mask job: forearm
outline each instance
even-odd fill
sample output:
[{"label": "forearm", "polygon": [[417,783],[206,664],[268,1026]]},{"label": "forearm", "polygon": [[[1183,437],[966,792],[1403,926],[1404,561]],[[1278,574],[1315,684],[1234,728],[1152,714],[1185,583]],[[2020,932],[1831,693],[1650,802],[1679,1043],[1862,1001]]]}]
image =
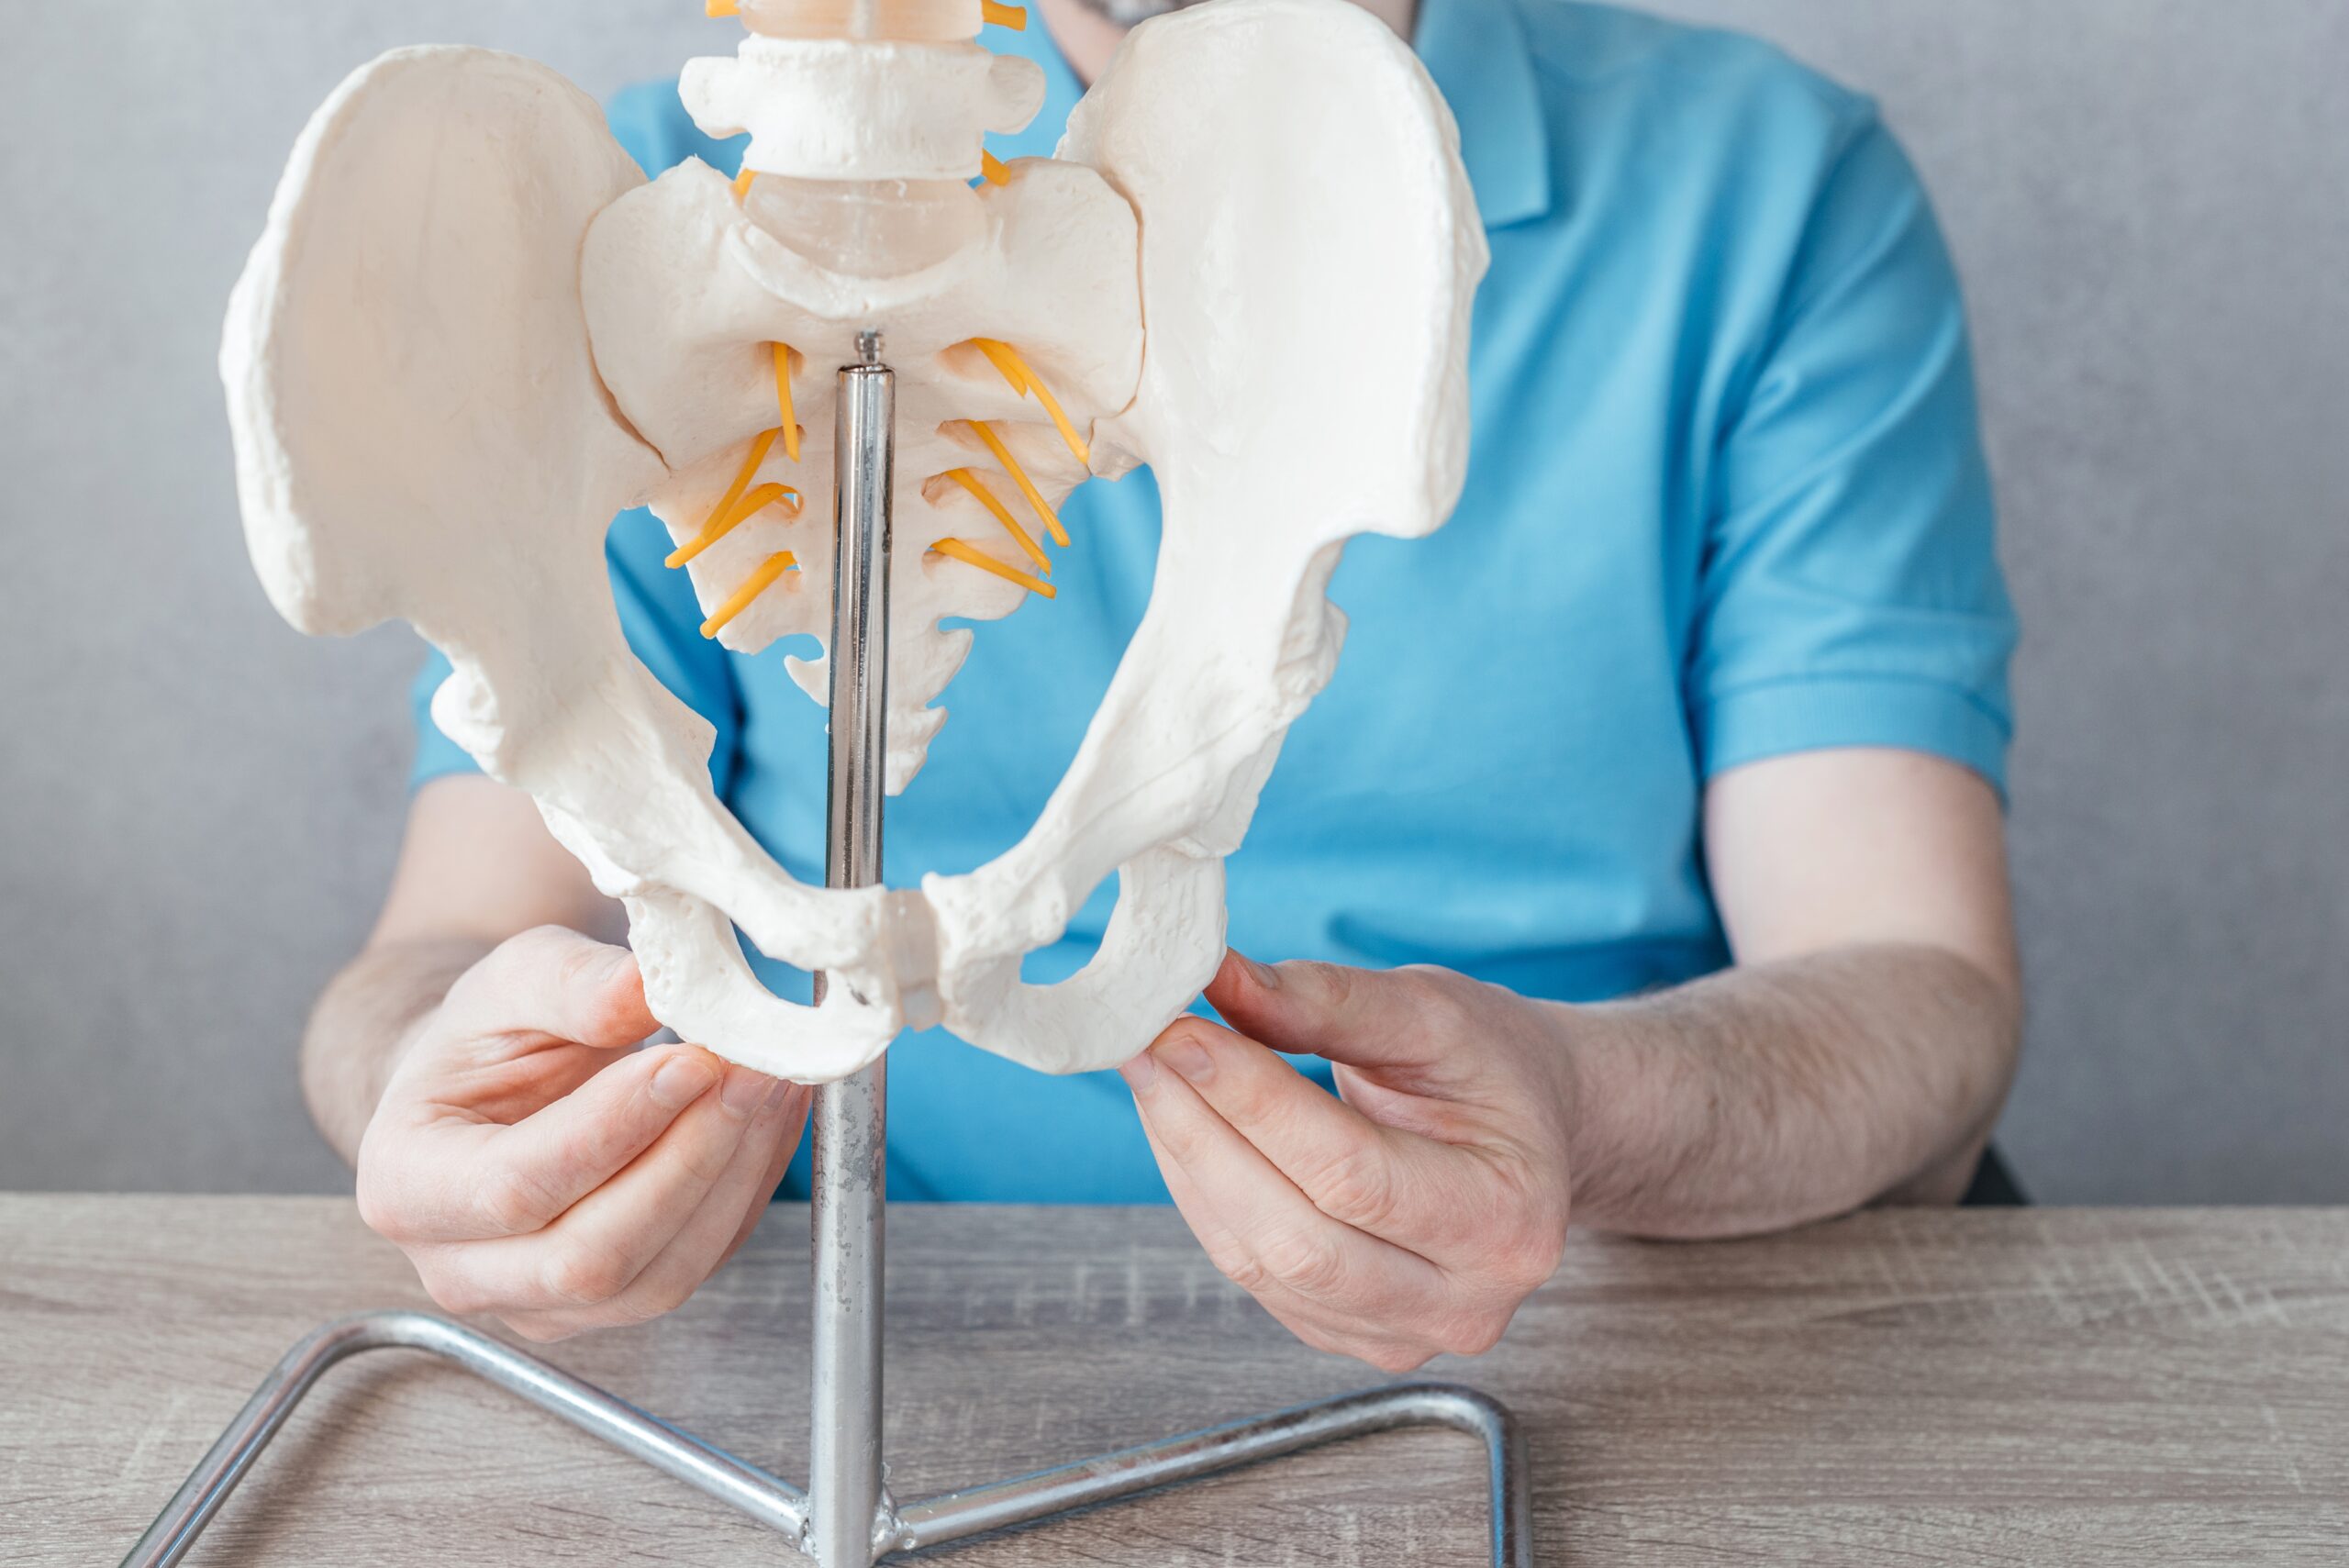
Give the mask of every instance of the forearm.
[{"label": "forearm", "polygon": [[1687,1239],[1760,1232],[1809,1221],[1895,1195],[1947,1200],[1996,1118],[2012,1073],[2021,1028],[2015,990],[1959,956],[1935,947],[1887,945],[1852,948],[1729,972],[1664,993],[1610,1005],[1560,1009],[1571,1079],[1575,1220],[1599,1229]]},{"label": "forearm", "polygon": [[457,979],[492,950],[490,943],[472,938],[380,941],[361,953],[328,984],[313,1011],[301,1048],[301,1079],[306,1105],[321,1133],[347,1163],[355,1164],[361,1139],[404,1050]]}]

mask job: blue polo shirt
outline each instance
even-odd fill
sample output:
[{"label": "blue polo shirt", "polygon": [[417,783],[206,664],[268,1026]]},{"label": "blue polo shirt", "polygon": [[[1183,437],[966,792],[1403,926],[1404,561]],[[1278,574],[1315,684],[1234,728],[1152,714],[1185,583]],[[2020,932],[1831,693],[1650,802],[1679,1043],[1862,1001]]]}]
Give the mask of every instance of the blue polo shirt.
[{"label": "blue polo shirt", "polygon": [[[1432,962],[1547,998],[1593,1000],[1692,979],[1730,962],[1700,852],[1699,798],[1709,777],[1744,762],[1818,748],[1888,745],[1945,756],[2001,784],[2015,624],[1999,573],[1959,285],[1919,180],[1870,105],[1753,40],[1563,0],[1422,0],[1416,47],[1453,108],[1493,261],[1474,317],[1472,466],[1455,518],[1429,540],[1357,539],[1331,584],[1352,627],[1334,682],[1295,728],[1230,877],[1231,941],[1254,956],[1375,966]],[[1076,544],[1055,562],[1060,596],[981,628],[924,774],[890,807],[885,872],[893,885],[975,867],[1020,838],[1072,756],[1148,597],[1161,517],[1148,472],[1081,489],[1063,512]],[[1012,1201],[1163,1202],[1165,1193],[1116,1075],[1044,1078],[932,1032],[894,1047],[889,1137],[895,1196]],[[619,518],[609,543],[614,587],[632,644],[659,677],[717,725],[716,783],[745,826],[799,878],[821,878],[824,719],[785,675],[783,644],[746,659],[702,640],[689,583],[661,565],[670,541],[648,513]],[[613,128],[650,172],[695,154],[730,172],[740,151],[700,136],[666,83],[620,95]],[[1043,113],[998,155],[1050,155],[1081,88],[1041,27],[983,40],[1038,60],[1050,83]],[[1115,884],[1026,968],[1032,981],[1073,973],[1105,928]],[[418,781],[472,767],[423,711],[446,666],[434,658],[417,685]],[[763,964],[779,994],[805,995],[800,976]]]}]

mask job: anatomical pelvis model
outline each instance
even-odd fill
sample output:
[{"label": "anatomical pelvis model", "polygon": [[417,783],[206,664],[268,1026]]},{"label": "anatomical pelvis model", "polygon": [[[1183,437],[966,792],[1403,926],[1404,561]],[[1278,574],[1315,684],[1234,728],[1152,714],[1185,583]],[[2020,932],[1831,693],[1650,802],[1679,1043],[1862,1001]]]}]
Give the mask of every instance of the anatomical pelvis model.
[{"label": "anatomical pelvis model", "polygon": [[[354,73],[305,130],[231,307],[223,353],[250,554],[277,609],[304,631],[343,634],[404,617],[451,660],[433,717],[491,775],[531,795],[554,835],[628,910],[652,1011],[681,1036],[774,1075],[827,1083],[863,1067],[903,1029],[941,1023],[971,1043],[1050,1073],[1098,1069],[1129,1058],[1193,999],[1218,965],[1224,931],[1223,859],[1239,846],[1287,729],[1331,675],[1345,626],[1324,591],[1348,536],[1428,534],[1449,515],[1465,468],[1468,310],[1486,257],[1450,115],[1408,48],[1347,0],[1218,0],[1140,26],[1074,113],[1056,159],[996,161],[982,139],[1024,127],[1043,94],[1036,66],[979,47],[983,26],[1025,20],[989,0],[740,0],[740,53],[691,62],[682,94],[705,131],[749,137],[740,181],[692,161],[648,183],[611,137],[596,105],[548,68],[480,49],[406,49]],[[1052,612],[1053,552],[1076,549],[1056,509],[1078,483],[1151,464],[1165,511],[1152,599],[1076,757],[1029,832],[986,866],[907,889],[824,890],[794,881],[712,793],[712,728],[631,656],[606,576],[605,535],[615,513],[648,503],[669,528],[715,639],[742,653],[830,626],[833,373],[879,332],[898,379],[887,767],[893,793],[914,782],[974,633],[941,625]],[[1097,958],[1060,984],[1023,984],[1019,968],[1113,873],[1120,895]],[[742,956],[739,940],[831,982],[814,1008],[771,995]],[[791,666],[814,701],[827,691],[821,661]]]}]

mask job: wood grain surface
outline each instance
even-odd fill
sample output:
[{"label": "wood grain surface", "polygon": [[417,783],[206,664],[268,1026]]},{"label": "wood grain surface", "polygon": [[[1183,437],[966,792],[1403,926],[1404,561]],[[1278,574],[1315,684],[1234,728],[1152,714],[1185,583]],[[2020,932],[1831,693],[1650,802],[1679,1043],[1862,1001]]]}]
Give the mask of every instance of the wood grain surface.
[{"label": "wood grain surface", "polygon": [[[1508,1399],[1532,1437],[1540,1559],[1568,1564],[2349,1563],[2349,1211],[2051,1211],[1884,1212],[1750,1243],[1658,1246],[1577,1237],[1564,1267],[1489,1357],[1432,1368]],[[321,1318],[366,1307],[426,1304],[399,1255],[364,1231],[348,1203],[320,1199],[0,1196],[0,1564],[114,1563],[285,1346]],[[1300,1346],[1213,1272],[1171,1211],[899,1207],[892,1211],[887,1418],[894,1487],[918,1496],[1379,1381]],[[530,1408],[417,1356],[384,1351],[336,1371],[240,1489],[192,1560],[198,1565],[777,1564],[774,1538]],[[1479,1564],[1483,1527],[1478,1451],[1460,1437],[1427,1431],[1375,1438],[935,1553],[961,1567]],[[805,1208],[777,1207],[751,1248],[679,1316],[553,1349],[551,1359],[783,1474],[800,1475],[807,1450]]]}]

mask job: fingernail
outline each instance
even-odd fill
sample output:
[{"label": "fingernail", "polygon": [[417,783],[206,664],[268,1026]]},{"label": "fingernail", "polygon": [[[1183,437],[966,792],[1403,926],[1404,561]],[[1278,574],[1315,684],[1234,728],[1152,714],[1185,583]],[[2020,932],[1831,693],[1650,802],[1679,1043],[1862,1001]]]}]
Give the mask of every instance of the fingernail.
[{"label": "fingernail", "polygon": [[763,1115],[781,1109],[790,1096],[792,1086],[787,1081],[774,1081],[762,1103],[760,1109]]},{"label": "fingernail", "polygon": [[1277,971],[1271,966],[1260,963],[1244,955],[1235,952],[1233,956],[1238,959],[1253,984],[1264,990],[1277,989],[1280,983]]},{"label": "fingernail", "polygon": [[1179,1034],[1154,1046],[1151,1054],[1159,1057],[1163,1064],[1190,1083],[1201,1084],[1212,1077],[1214,1069],[1212,1054],[1194,1040],[1186,1035]]},{"label": "fingernail", "polygon": [[721,1093],[721,1103],[729,1115],[746,1119],[756,1113],[766,1101],[774,1084],[763,1074],[737,1065],[728,1071]]},{"label": "fingernail", "polygon": [[1145,1092],[1153,1085],[1158,1075],[1159,1068],[1152,1051],[1146,1051],[1120,1067],[1119,1071],[1132,1090],[1138,1093]]},{"label": "fingernail", "polygon": [[678,1110],[694,1102],[710,1087],[716,1073],[708,1059],[696,1052],[682,1052],[673,1056],[657,1070],[650,1087],[651,1096],[655,1104],[664,1109]]}]

